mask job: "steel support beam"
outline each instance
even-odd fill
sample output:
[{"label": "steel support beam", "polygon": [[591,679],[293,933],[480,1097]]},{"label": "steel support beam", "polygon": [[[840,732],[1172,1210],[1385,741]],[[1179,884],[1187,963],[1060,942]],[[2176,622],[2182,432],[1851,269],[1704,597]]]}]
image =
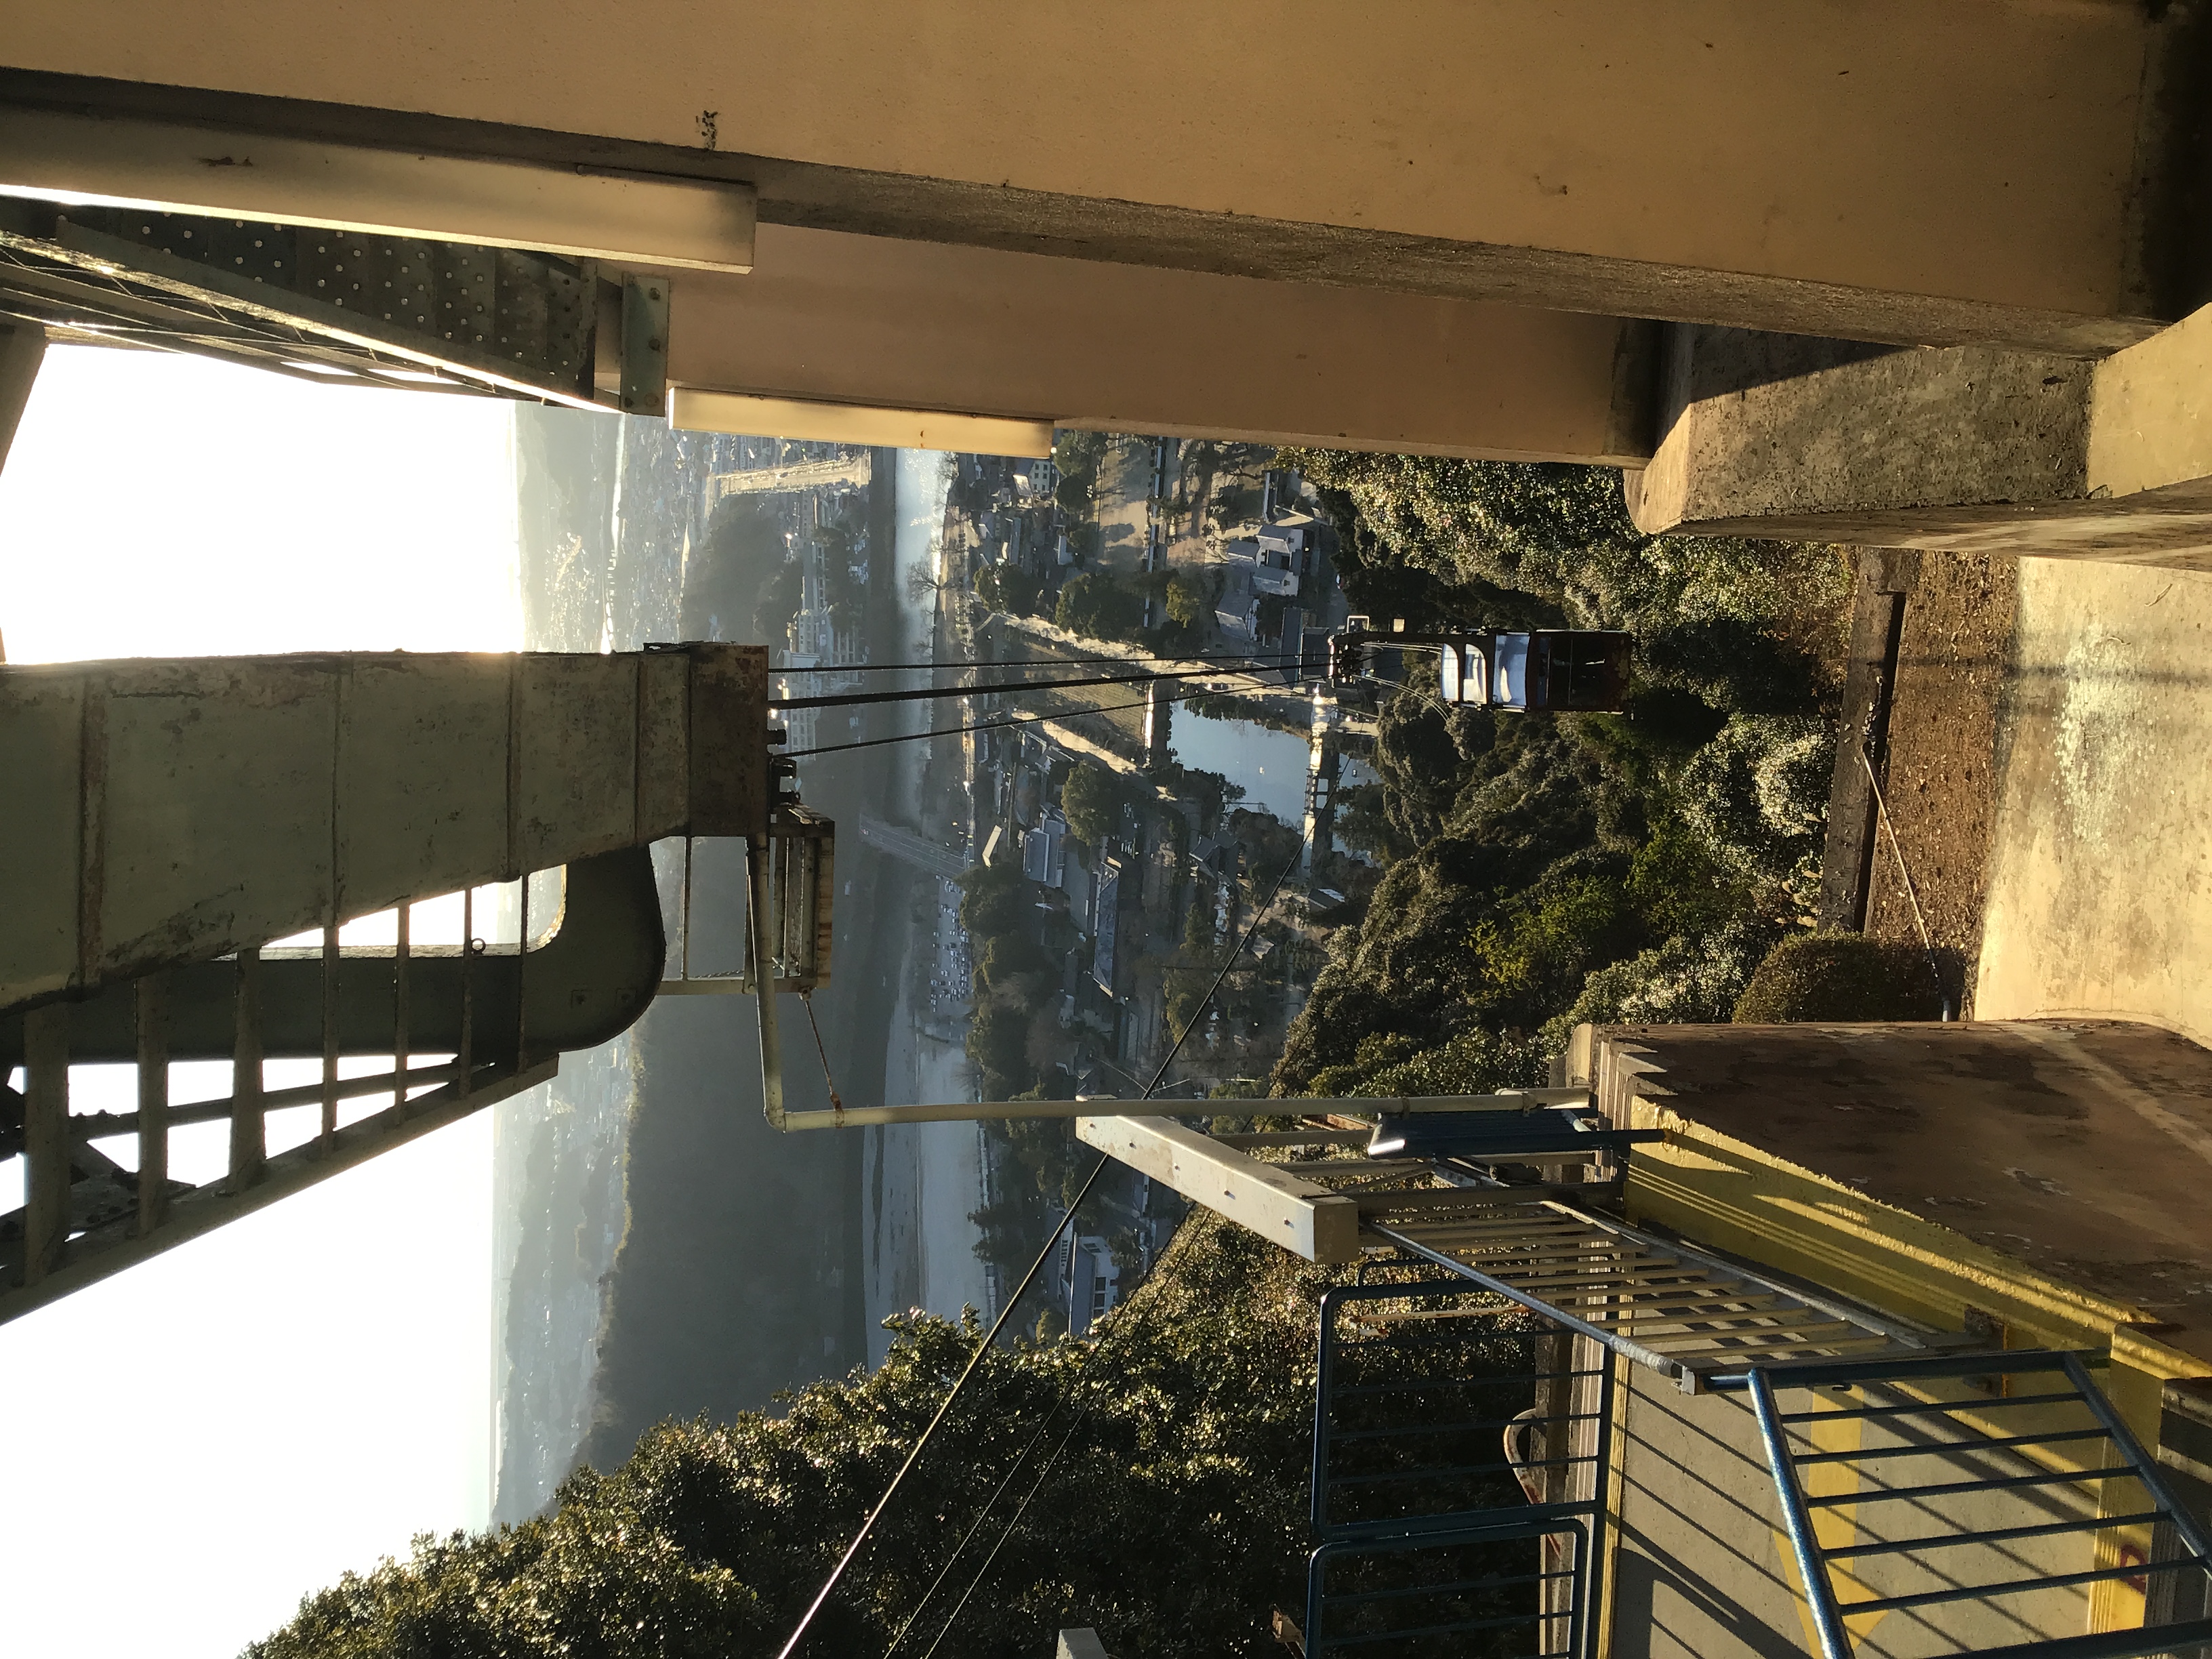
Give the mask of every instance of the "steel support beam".
[{"label": "steel support beam", "polygon": [[392,1108],[337,1130],[327,1150],[315,1139],[265,1159],[258,1182],[235,1191],[219,1182],[173,1198],[167,1223],[151,1233],[141,1233],[130,1215],[70,1239],[59,1261],[18,1288],[17,1273],[26,1265],[20,1243],[0,1243],[0,1324],[306,1188],[470,1115],[477,1109],[550,1079],[558,1069],[556,1056],[519,1072],[507,1061],[483,1066],[465,1091],[458,1082],[413,1100],[404,1112]]},{"label": "steel support beam", "polygon": [[1338,1265],[1359,1259],[1360,1208],[1358,1201],[1222,1145],[1197,1131],[1164,1120],[1088,1116],[1077,1118],[1077,1137],[1127,1164],[1309,1261]]}]

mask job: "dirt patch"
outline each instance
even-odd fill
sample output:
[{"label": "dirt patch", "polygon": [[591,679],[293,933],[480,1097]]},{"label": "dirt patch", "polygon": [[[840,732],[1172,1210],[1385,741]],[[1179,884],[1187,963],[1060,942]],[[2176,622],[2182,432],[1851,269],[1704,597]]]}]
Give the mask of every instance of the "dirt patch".
[{"label": "dirt patch", "polygon": [[[2017,562],[2009,557],[1924,553],[1906,597],[1890,716],[1882,796],[1949,990],[1962,996],[1961,1015],[1971,1015],[1996,798],[1997,725],[2009,669],[2017,595]],[[1889,835],[1878,830],[1869,890],[1866,931],[1874,937],[1917,943],[1920,936]]]}]

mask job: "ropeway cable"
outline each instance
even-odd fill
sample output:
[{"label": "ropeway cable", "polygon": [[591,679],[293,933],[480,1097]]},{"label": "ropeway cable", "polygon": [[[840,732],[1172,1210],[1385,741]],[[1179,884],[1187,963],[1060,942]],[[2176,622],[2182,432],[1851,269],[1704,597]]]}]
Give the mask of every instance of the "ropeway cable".
[{"label": "ropeway cable", "polygon": [[1214,694],[1210,689],[1203,687],[1156,699],[1145,699],[1022,716],[1000,716],[952,727],[929,729],[872,739],[865,739],[788,751],[778,751],[784,758],[799,759],[884,745],[1003,728],[1053,720],[1070,720],[1189,700]]},{"label": "ropeway cable", "polygon": [[[964,686],[905,688],[878,692],[840,693],[769,699],[769,710],[804,710],[906,702],[938,700],[1004,692],[1161,683],[1204,678],[1218,678],[1269,672],[1266,670],[1215,667],[1170,672],[1152,672],[1135,674],[1095,676],[1071,678],[987,682]],[[1032,666],[1025,664],[1005,666]]]},{"label": "ropeway cable", "polygon": [[996,1504],[1056,1419],[1064,1402],[1057,1401],[1018,1455],[945,1565],[893,1637],[884,1653],[884,1659],[891,1659],[923,1610],[944,1583]]},{"label": "ropeway cable", "polygon": [[1041,1468],[1033,1484],[1002,1529],[996,1540],[950,1613],[921,1659],[932,1659],[977,1588],[981,1585],[1006,1541],[1010,1539],[1032,1500],[1036,1498],[1073,1437],[1087,1420],[1091,1408],[1086,1404]]},{"label": "ropeway cable", "polygon": [[[1055,1249],[1089,1194],[1113,1158],[1102,1153],[1029,1269],[975,1348],[945,1397],[811,1603],[776,1657],[792,1659],[820,1609],[826,1602],[957,1399]],[[1307,839],[1302,835],[1297,848],[1278,875],[1234,951],[1231,953],[1159,1067],[1142,1098],[1149,1100],[1160,1085],[1188,1035],[1268,914],[1283,883],[1302,859]]]},{"label": "ropeway cable", "polygon": [[1298,653],[1275,653],[1182,652],[1088,654],[1033,659],[1025,661],[974,662],[939,660],[878,664],[873,663],[835,664],[811,669],[779,669],[771,671],[780,675],[944,670],[966,671],[983,667],[1028,668],[1113,663],[1133,665],[1144,662],[1285,663],[1298,659]]}]

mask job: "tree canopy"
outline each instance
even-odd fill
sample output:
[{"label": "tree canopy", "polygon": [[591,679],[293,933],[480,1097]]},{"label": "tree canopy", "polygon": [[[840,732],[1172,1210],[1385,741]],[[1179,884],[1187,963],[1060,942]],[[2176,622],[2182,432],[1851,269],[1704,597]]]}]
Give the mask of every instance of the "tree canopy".
[{"label": "tree canopy", "polygon": [[[1269,1608],[1296,1606],[1302,1585],[1316,1301],[1332,1274],[1202,1214],[1182,1228],[1155,1278],[1084,1341],[1023,1342],[994,1350],[810,1635],[806,1655],[884,1654],[908,1614],[922,1610],[901,1652],[925,1650],[1003,1530],[1004,1545],[960,1613],[948,1649],[975,1659],[1036,1659],[1062,1626],[1095,1626],[1114,1650],[1176,1659],[1272,1654]],[[620,1468],[573,1475],[551,1515],[482,1535],[418,1539],[412,1553],[305,1598],[293,1622],[248,1651],[268,1659],[738,1659],[775,1652],[974,1350],[977,1328],[918,1316],[904,1321],[881,1368],[801,1389],[781,1414],[662,1425]],[[994,1489],[1011,1473],[1009,1490],[934,1598],[922,1598]],[[1008,1531],[1004,1521],[1033,1487],[1036,1495]]]},{"label": "tree canopy", "polygon": [[1386,865],[1362,920],[1340,929],[1273,1080],[1280,1092],[1352,1095],[1475,1091],[1538,1083],[1574,1024],[1584,1019],[1727,1020],[1752,969],[1778,935],[1805,917],[1817,880],[1850,567],[1841,550],[1817,545],[1643,537],[1626,518],[1615,472],[1598,468],[1286,450],[1340,528],[1343,577],[1356,609],[1422,625],[1612,627],[1635,635],[1636,666],[1626,715],[1545,715],[1443,707],[1425,684],[1412,684],[1382,702],[1374,758],[1379,782],[1345,792],[1350,837]]},{"label": "tree canopy", "polygon": [[1073,767],[1061,789],[1061,809],[1071,830],[1095,848],[1119,832],[1122,807],[1141,799],[1133,787],[1121,776],[1102,766],[1084,763]]}]

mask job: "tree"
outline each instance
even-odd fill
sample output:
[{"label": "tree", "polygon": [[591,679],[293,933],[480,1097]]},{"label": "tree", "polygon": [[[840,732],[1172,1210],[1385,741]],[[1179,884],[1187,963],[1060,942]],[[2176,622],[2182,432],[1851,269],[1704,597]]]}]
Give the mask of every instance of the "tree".
[{"label": "tree", "polygon": [[[921,1613],[917,1653],[934,1640],[992,1541],[1000,1548],[953,1625],[947,1646],[969,1659],[1031,1659],[1062,1626],[1094,1626],[1115,1651],[1175,1659],[1279,1659],[1267,1624],[1272,1606],[1297,1606],[1304,1579],[1316,1299],[1346,1270],[1318,1268],[1211,1216],[1197,1214],[1181,1229],[1152,1279],[1085,1341],[1024,1341],[992,1351],[810,1633],[806,1655],[883,1653],[1002,1479],[1039,1493],[999,1540],[1007,1503]],[[305,1598],[290,1624],[248,1650],[254,1659],[748,1659],[774,1654],[975,1349],[979,1329],[920,1316],[891,1322],[896,1339],[881,1368],[801,1389],[779,1414],[661,1425],[621,1468],[571,1476],[552,1515],[481,1535],[418,1538],[412,1553]],[[1498,1361],[1447,1343],[1421,1348],[1474,1375]]]},{"label": "tree", "polygon": [[1802,906],[1825,814],[1836,679],[1820,655],[1840,640],[1849,568],[1834,549],[1800,544],[1644,538],[1627,520],[1614,476],[1599,468],[1286,451],[1279,458],[1315,483],[1338,530],[1345,582],[1360,609],[1420,623],[1624,628],[1635,636],[1636,668],[1627,715],[1508,716],[1442,708],[1416,684],[1382,706],[1373,749],[1377,786],[1346,789],[1339,804],[1343,832],[1390,859],[1355,927],[1340,929],[1271,1081],[1285,1093],[1448,1093],[1537,1081],[1577,1019],[1723,1018],[1774,933],[1776,917]]},{"label": "tree", "polygon": [[1170,574],[1164,594],[1164,606],[1167,615],[1174,621],[1187,627],[1196,626],[1210,616],[1212,609],[1212,596],[1206,586],[1179,572]]},{"label": "tree", "polygon": [[1036,575],[1009,563],[986,566],[974,579],[974,590],[979,600],[989,609],[1012,615],[1034,614],[1042,586]]},{"label": "tree", "polygon": [[1133,799],[1133,793],[1115,774],[1088,763],[1081,763],[1071,770],[1060,794],[1061,809],[1071,830],[1096,848],[1119,832],[1121,809]]},{"label": "tree", "polygon": [[955,878],[963,892],[959,912],[962,927],[977,941],[1012,932],[1026,925],[1030,918],[1030,890],[1015,859],[1003,858],[994,865],[972,865]]},{"label": "tree", "polygon": [[1107,641],[1133,640],[1143,625],[1143,601],[1140,596],[1105,573],[1084,573],[1071,577],[1061,587],[1054,617],[1056,625],[1074,633]]}]

